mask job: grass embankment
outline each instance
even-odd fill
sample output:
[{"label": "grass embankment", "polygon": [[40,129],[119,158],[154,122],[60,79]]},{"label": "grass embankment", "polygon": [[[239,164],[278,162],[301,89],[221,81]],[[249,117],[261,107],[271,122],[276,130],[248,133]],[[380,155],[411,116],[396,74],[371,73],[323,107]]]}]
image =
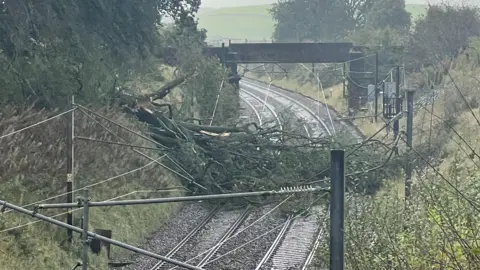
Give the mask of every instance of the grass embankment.
[{"label": "grass embankment", "polygon": [[[213,41],[225,39],[232,39],[232,42],[243,42],[246,40],[254,41],[271,40],[272,35],[275,23],[269,11],[272,5],[254,5],[248,6],[233,7],[214,9],[209,8],[204,11],[201,10],[198,15],[199,21],[199,27],[207,30],[208,40]],[[413,19],[417,18],[425,13],[428,7],[426,5],[412,4],[406,4],[407,11],[410,12]]]},{"label": "grass embankment", "polygon": [[[0,192],[2,199],[18,205],[25,205],[64,193],[66,177],[66,118],[59,118],[0,140]],[[75,189],[89,185],[93,201],[107,200],[119,197],[126,199],[181,195],[182,191],[177,190],[161,193],[151,191],[180,186],[180,180],[164,169],[127,147],[77,140],[75,147]],[[74,235],[74,248],[67,247],[65,230],[43,222],[21,226],[37,220],[11,211],[0,216],[0,269],[70,269],[80,257],[81,244],[79,234]],[[151,205],[120,207],[96,208],[91,209],[89,226],[90,230],[98,228],[113,230],[113,238],[134,245],[140,245],[148,235],[160,227],[173,214],[179,209],[180,204]],[[3,135],[47,118],[52,112],[36,112],[32,109],[21,110],[8,107],[1,110],[0,134]],[[77,110],[76,115],[75,132],[77,136],[89,137],[107,141],[120,141],[99,125]],[[127,117],[118,109],[97,109],[96,111],[119,123],[137,131],[146,131],[146,126],[131,117]],[[154,145],[103,120],[99,121],[131,144],[154,147]],[[104,250],[101,256],[91,256],[91,269],[108,269],[106,256]],[[114,259],[125,259],[128,252],[112,246],[112,254]],[[115,179],[103,181],[110,178],[152,163],[142,169]],[[160,158],[158,150],[140,150],[154,158]],[[75,211],[75,226],[80,226],[82,211]],[[50,216],[61,214],[64,210],[40,211]],[[62,196],[44,203],[64,202],[66,196]],[[61,215],[56,218],[65,222],[65,215]],[[82,195],[81,191],[74,195]]]},{"label": "grass embankment", "polygon": [[[480,220],[475,202],[480,193],[480,158],[478,154],[480,140],[477,135],[480,131],[480,126],[476,120],[480,118],[478,96],[480,80],[476,77],[480,69],[475,59],[468,61],[462,55],[452,63],[450,72],[459,89],[446,75],[442,84],[438,86],[438,97],[426,106],[418,101],[415,106],[414,131],[414,150],[424,153],[429,152],[432,156],[418,156],[415,152],[411,152],[411,160],[420,166],[414,172],[412,195],[406,208],[403,200],[404,192],[404,179],[396,176],[386,180],[386,186],[373,197],[349,198],[350,202],[357,201],[348,205],[349,212],[346,222],[346,260],[348,269],[450,269],[475,268],[479,267],[478,256],[480,249],[477,238],[479,231]],[[294,79],[274,80],[275,85],[318,99],[318,87],[312,83],[300,84]],[[346,103],[342,96],[342,86],[336,86],[326,90],[326,102],[340,112],[346,112]],[[371,135],[383,126],[384,122],[373,123],[367,118],[353,120],[355,124],[367,134]],[[328,255],[322,251],[329,249],[326,241],[319,249],[319,258],[328,260]],[[401,140],[398,145],[401,152],[405,151],[405,143]],[[405,119],[400,121],[401,129],[405,131]],[[262,81],[269,81],[268,77],[262,76]],[[392,141],[391,132],[386,141]],[[376,139],[382,139],[383,132]],[[325,102],[321,93],[320,101]],[[417,93],[417,98],[421,97],[422,93]],[[468,109],[467,102],[473,110]],[[365,116],[360,113],[356,116]],[[428,98],[430,94],[423,96]]]}]

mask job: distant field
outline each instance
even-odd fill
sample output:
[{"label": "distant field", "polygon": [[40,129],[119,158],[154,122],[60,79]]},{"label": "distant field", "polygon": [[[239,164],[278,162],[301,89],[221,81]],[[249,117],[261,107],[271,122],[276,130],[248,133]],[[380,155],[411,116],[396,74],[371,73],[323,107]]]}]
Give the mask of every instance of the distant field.
[{"label": "distant field", "polygon": [[[274,29],[274,22],[268,10],[271,8],[271,5],[257,5],[255,6],[247,6],[213,9],[211,8],[201,9],[198,15],[199,21],[199,26],[206,29],[209,40],[231,39],[237,42],[245,39],[258,41],[263,40],[270,40]],[[425,13],[427,6],[418,4],[407,5],[407,9],[411,14],[414,19]]]},{"label": "distant field", "polygon": [[270,39],[273,31],[274,23],[271,16],[268,11],[271,5],[259,5],[257,6],[249,6],[229,8],[213,9],[209,9],[205,11],[200,10],[198,15],[199,19],[199,27],[207,29],[208,40],[225,39],[244,39],[257,40]]}]

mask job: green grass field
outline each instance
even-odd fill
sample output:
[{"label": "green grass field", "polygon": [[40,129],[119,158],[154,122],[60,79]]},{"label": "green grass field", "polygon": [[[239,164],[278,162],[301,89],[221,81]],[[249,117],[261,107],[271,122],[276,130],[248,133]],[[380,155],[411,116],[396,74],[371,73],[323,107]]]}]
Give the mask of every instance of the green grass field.
[{"label": "green grass field", "polygon": [[[221,8],[215,9],[211,8],[201,9],[198,15],[199,21],[199,26],[207,30],[208,40],[213,42],[224,39],[231,39],[236,42],[248,40],[253,41],[270,40],[274,29],[274,22],[269,12],[271,5],[257,5],[253,6],[248,6]],[[412,15],[413,20],[425,13],[427,6],[418,4],[407,5],[407,9]]]}]

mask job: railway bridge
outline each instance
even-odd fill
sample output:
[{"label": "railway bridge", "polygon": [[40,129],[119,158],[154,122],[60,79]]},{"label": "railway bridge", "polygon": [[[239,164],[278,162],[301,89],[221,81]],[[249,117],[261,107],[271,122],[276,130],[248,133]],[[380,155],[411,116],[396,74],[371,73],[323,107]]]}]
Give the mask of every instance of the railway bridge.
[{"label": "railway bridge", "polygon": [[277,64],[294,63],[349,63],[349,73],[346,77],[352,82],[348,84],[348,105],[353,109],[358,109],[359,104],[358,100],[366,100],[367,90],[359,86],[366,84],[373,83],[373,77],[365,75],[365,48],[356,46],[352,43],[231,43],[230,40],[227,46],[223,42],[221,47],[208,47],[203,50],[205,55],[218,57],[223,65],[231,71],[230,78],[230,82],[238,86],[239,82],[241,78],[238,74],[238,64],[256,64],[273,63]]}]

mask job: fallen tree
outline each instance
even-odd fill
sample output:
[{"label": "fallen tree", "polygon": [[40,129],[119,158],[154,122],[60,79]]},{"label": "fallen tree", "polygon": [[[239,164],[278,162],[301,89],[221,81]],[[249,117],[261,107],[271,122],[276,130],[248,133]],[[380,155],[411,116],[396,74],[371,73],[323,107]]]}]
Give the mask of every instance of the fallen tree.
[{"label": "fallen tree", "polygon": [[[177,119],[173,116],[170,104],[159,101],[137,103],[132,107],[124,106],[126,112],[134,115],[137,119],[150,125],[150,135],[169,157],[173,167],[191,176],[190,183],[194,182],[198,184],[190,187],[201,192],[212,193],[269,189],[281,186],[296,186],[329,177],[329,149],[341,146],[347,150],[356,146],[340,135],[333,141],[327,137],[312,139],[302,134],[302,127],[295,128],[294,119],[288,123],[286,119],[283,126],[274,126],[266,129],[260,127],[255,123],[240,123],[230,126],[215,126],[205,125],[201,119]],[[364,175],[355,173],[347,178],[348,189],[364,193],[374,193],[381,185],[383,178],[382,173],[398,173],[398,166],[392,158],[373,172],[368,172]],[[385,158],[385,151],[390,151],[387,145],[373,141],[370,148],[363,148],[347,160],[347,171],[356,172],[373,167],[372,159],[381,164]],[[319,181],[314,184],[329,186],[329,181]],[[199,190],[199,184],[208,190]]]}]

